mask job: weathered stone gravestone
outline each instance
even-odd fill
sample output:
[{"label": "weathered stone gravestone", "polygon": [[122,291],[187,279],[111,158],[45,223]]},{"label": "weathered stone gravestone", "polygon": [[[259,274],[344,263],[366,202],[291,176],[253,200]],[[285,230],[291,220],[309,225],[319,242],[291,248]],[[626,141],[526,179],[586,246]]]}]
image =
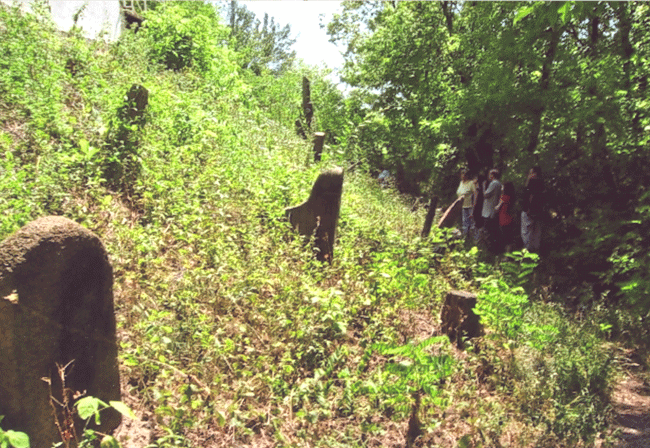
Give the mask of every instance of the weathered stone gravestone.
[{"label": "weathered stone gravestone", "polygon": [[143,124],[145,111],[148,105],[148,90],[141,85],[133,84],[126,96],[126,101],[122,111],[123,119],[127,119],[131,122]]},{"label": "weathered stone gravestone", "polygon": [[483,331],[479,321],[479,317],[474,313],[474,309],[477,299],[476,295],[465,291],[459,291],[453,290],[447,293],[441,314],[441,331],[449,337],[450,342],[456,343],[459,348],[462,347],[462,338],[473,338],[481,335]]},{"label": "weathered stone gravestone", "polygon": [[[120,399],[120,388],[117,358],[116,331],[112,290],[112,269],[103,245],[97,236],[70,220],[60,217],[45,217],[30,223],[0,243],[0,415],[5,415],[3,427],[26,432],[30,437],[32,447],[51,447],[52,443],[61,440],[50,401],[50,387],[42,378],[50,378],[53,396],[62,401],[62,393],[85,392],[106,402]],[[117,428],[122,418],[112,409],[102,411],[100,431],[105,432]],[[75,360],[66,370],[65,385],[66,391],[62,391],[56,364],[63,365]],[[77,432],[82,433],[83,425],[79,420],[75,425]],[[63,423],[63,416],[57,404],[57,418]]]},{"label": "weathered stone gravestone", "polygon": [[447,209],[443,214],[438,224],[438,228],[449,228],[457,226],[461,216],[462,212],[462,207],[463,199],[464,198],[460,197],[453,203]]},{"label": "weathered stone gravestone", "polygon": [[314,161],[321,161],[321,158],[325,140],[326,134],[323,132],[315,132],[314,135],[314,145],[313,149],[314,155]]},{"label": "weathered stone gravestone", "polygon": [[315,243],[318,250],[317,259],[321,261],[327,261],[331,263],[335,238],[336,226],[339,214],[343,180],[343,171],[339,166],[321,173],[314,184],[310,195],[307,201],[298,206],[286,209],[285,213],[293,227],[302,235],[309,237],[315,235]]}]

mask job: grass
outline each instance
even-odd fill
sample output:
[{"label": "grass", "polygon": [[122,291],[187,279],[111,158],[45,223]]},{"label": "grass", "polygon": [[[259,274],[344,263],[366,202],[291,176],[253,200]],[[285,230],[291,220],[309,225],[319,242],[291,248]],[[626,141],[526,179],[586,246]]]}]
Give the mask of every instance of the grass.
[{"label": "grass", "polygon": [[[420,422],[423,434],[416,444],[475,446],[588,446],[607,422],[601,417],[606,408],[612,362],[596,323],[577,322],[554,305],[532,299],[515,286],[526,283],[532,269],[526,260],[499,268],[481,263],[477,250],[467,251],[445,231],[434,230],[430,238],[419,238],[425,210],[415,210],[392,189],[382,189],[361,167],[346,172],[334,260],[331,265],[319,263],[282,217],[284,208],[304,202],[318,173],[334,165],[351,165],[329,146],[321,163],[312,162],[311,145],[295,136],[290,115],[300,100],[301,83],[286,86],[274,79],[255,80],[256,89],[225,55],[214,72],[172,71],[148,60],[147,38],[127,33],[118,44],[88,43],[77,34],[61,37],[42,16],[31,17],[0,5],[0,49],[17,48],[28,32],[39,44],[2,62],[13,76],[0,77],[0,238],[45,213],[67,216],[99,235],[112,258],[123,390],[139,415],[151,418],[156,438],[151,447],[261,446],[330,447],[402,446],[414,414]],[[437,337],[437,321],[444,295],[450,288],[485,292],[485,311],[495,324],[464,353]],[[113,141],[114,131],[127,124],[135,142],[131,177],[112,184],[105,177],[107,162],[128,164]],[[120,122],[118,111],[131,84],[140,83],[149,90],[149,105],[144,126]],[[20,90],[16,78],[42,82],[45,88]],[[70,57],[77,61],[75,75],[64,69]],[[32,64],[47,52],[47,66]]]}]

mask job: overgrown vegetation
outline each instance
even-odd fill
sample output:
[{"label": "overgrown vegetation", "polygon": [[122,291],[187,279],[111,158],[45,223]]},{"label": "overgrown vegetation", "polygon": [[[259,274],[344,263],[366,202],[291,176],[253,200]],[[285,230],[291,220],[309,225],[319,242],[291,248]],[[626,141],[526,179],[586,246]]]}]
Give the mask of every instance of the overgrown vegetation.
[{"label": "overgrown vegetation", "polygon": [[[242,70],[241,55],[227,46],[227,30],[211,7],[195,2],[167,2],[147,12],[143,30],[125,33],[117,43],[87,42],[77,29],[63,35],[55,31],[43,8],[30,13],[0,4],[0,210],[0,239],[43,214],[65,215],[95,232],[104,241],[113,263],[123,391],[136,403],[135,412],[151,420],[156,438],[149,448],[229,446],[403,446],[411,428],[417,428],[416,446],[456,441],[461,446],[589,446],[605,428],[615,353],[605,342],[613,324],[595,311],[578,318],[531,282],[538,258],[523,252],[501,263],[487,263],[476,249],[468,251],[448,231],[436,230],[426,239],[419,238],[424,213],[392,189],[381,189],[362,166],[347,170],[333,264],[319,264],[282,218],[284,208],[304,201],[318,172],[333,165],[351,166],[349,148],[363,132],[363,124],[352,134],[345,114],[361,96],[346,99],[315,69],[293,66],[281,72]],[[468,350],[460,353],[438,334],[437,323],[445,293],[452,288],[479,292],[479,311],[487,328],[485,337],[467,343]],[[317,127],[340,133],[340,146],[328,145],[320,163],[313,163],[310,144],[297,137],[292,124],[299,115],[301,77],[310,75]],[[145,119],[135,124],[123,116],[124,97],[134,83],[146,87],[150,100]],[[614,260],[620,274],[634,282],[639,260],[621,249]],[[99,397],[77,405],[90,418],[104,405]],[[0,432],[0,442],[19,443],[16,433]],[[635,233],[629,233],[630,250],[637,250]],[[127,130],[132,140],[118,137]]]},{"label": "overgrown vegetation", "polygon": [[[456,188],[458,167],[465,166],[474,171],[496,168],[522,193],[527,172],[535,164],[545,172],[549,213],[546,227],[544,271],[564,294],[574,288],[583,289],[574,306],[625,308],[642,320],[633,324],[640,343],[648,339],[646,323],[650,312],[648,282],[639,276],[646,261],[648,195],[646,191],[650,117],[648,113],[649,5],[641,2],[405,2],[372,2],[349,2],[327,27],[332,39],[347,46],[344,79],[354,87],[351,94],[363,104],[353,116],[346,151],[376,170],[390,169],[398,175],[398,186],[405,191],[451,195]],[[615,325],[615,335],[626,330]]]}]

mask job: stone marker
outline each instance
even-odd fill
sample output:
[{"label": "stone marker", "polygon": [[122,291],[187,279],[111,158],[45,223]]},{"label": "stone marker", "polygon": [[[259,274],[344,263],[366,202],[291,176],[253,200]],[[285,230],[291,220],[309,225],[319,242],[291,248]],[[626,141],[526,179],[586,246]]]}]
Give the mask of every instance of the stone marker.
[{"label": "stone marker", "polygon": [[447,209],[443,214],[438,224],[438,228],[449,228],[457,226],[459,221],[461,217],[462,209],[463,197],[460,197],[453,203]]},{"label": "stone marker", "polygon": [[286,209],[285,213],[291,224],[301,235],[308,236],[315,235],[315,242],[318,249],[317,259],[321,261],[326,260],[331,263],[335,237],[336,226],[339,213],[343,179],[343,171],[339,166],[321,173],[314,184],[310,195],[307,201],[298,206]]},{"label": "stone marker", "polygon": [[124,119],[128,118],[128,120],[134,123],[143,124],[145,111],[148,105],[148,90],[141,85],[133,84],[127,94],[125,104],[122,113]]},{"label": "stone marker", "polygon": [[425,238],[429,236],[432,224],[435,216],[438,200],[438,196],[433,195],[429,202],[429,206],[422,232],[420,237]]},{"label": "stone marker", "polygon": [[481,335],[483,331],[479,321],[479,317],[474,313],[473,308],[475,307],[477,299],[476,295],[465,291],[459,291],[453,290],[447,293],[441,314],[441,331],[449,337],[450,342],[455,342],[459,348],[462,347],[462,339],[476,337]]},{"label": "stone marker", "polygon": [[321,161],[321,157],[324,145],[326,133],[322,132],[315,132],[314,135],[314,145],[313,149],[314,155],[314,161]]},{"label": "stone marker", "polygon": [[[49,399],[49,387],[41,378],[51,378],[53,395],[61,401],[62,393],[56,363],[62,366],[74,360],[66,372],[65,385],[69,394],[78,391],[105,401],[120,400],[120,386],[117,358],[116,331],[112,287],[112,269],[103,245],[97,236],[70,220],[60,217],[45,217],[30,223],[0,243],[0,415],[5,415],[3,427],[26,432],[30,437],[32,447],[51,447],[52,443],[61,440],[55,422],[54,412]],[[100,431],[107,432],[117,427],[122,419],[113,409],[102,411]],[[79,421],[74,425],[79,436],[83,430],[83,423]],[[58,418],[63,422],[58,404]]]}]

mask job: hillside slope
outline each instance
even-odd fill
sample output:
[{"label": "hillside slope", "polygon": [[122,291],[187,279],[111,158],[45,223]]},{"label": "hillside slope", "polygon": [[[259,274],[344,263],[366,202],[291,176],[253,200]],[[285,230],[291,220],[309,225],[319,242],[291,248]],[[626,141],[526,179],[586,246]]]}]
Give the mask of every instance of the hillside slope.
[{"label": "hillside slope", "polygon": [[[0,237],[6,236],[34,218],[49,214],[67,216],[101,236],[113,263],[124,399],[151,430],[150,447],[287,446],[404,446],[408,438],[416,445],[467,446],[590,446],[607,423],[608,395],[613,356],[603,341],[606,330],[594,320],[575,321],[556,305],[541,300],[527,288],[536,257],[519,253],[497,268],[476,249],[467,250],[446,231],[435,230],[428,239],[419,238],[425,210],[414,210],[392,189],[383,189],[361,169],[346,172],[334,260],[331,265],[315,261],[311,248],[295,236],[283,218],[284,208],[304,202],[318,173],[333,165],[351,166],[330,146],[321,162],[313,163],[310,144],[297,137],[291,126],[300,100],[299,70],[278,77],[240,72],[235,53],[224,47],[210,47],[209,65],[169,70],[150,31],[126,35],[114,45],[86,41],[77,33],[60,36],[42,15],[30,16],[0,5],[0,48],[6,56],[0,74]],[[487,335],[460,352],[439,335],[438,320],[444,296],[449,289],[466,289],[481,293],[480,313],[488,329]],[[148,107],[142,121],[127,120],[124,97],[134,83],[148,89]],[[218,33],[221,25],[206,22],[203,26]],[[142,445],[122,439],[124,447]]]}]

